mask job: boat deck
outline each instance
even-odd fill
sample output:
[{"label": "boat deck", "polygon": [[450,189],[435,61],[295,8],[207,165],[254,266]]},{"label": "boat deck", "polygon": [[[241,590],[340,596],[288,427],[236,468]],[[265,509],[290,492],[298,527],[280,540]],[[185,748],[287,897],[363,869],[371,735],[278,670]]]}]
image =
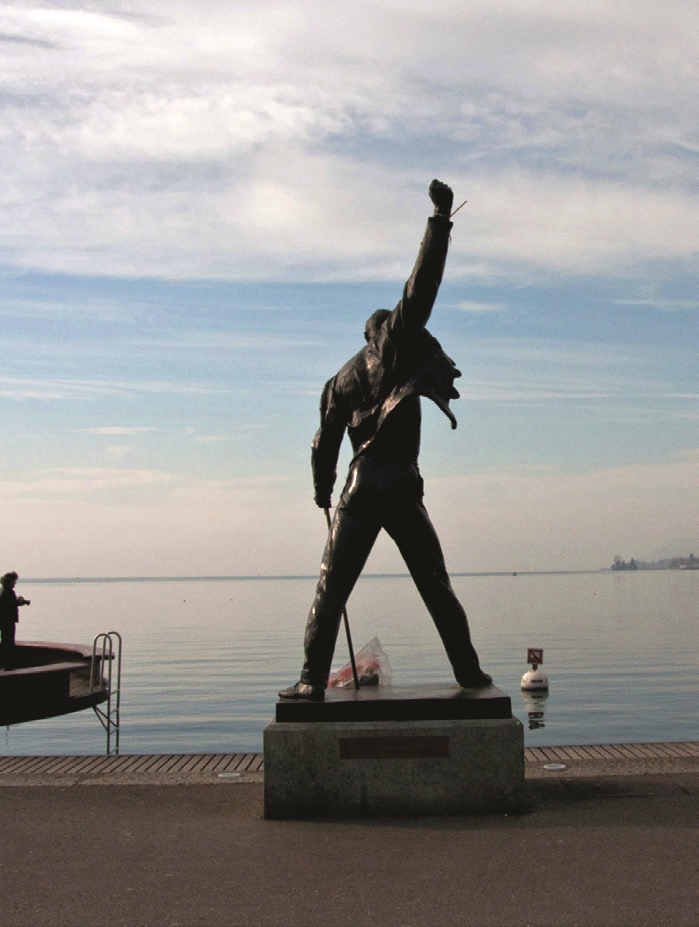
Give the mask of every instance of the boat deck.
[{"label": "boat deck", "polygon": [[90,685],[93,649],[84,645],[40,642],[17,642],[14,669],[8,670],[0,667],[0,725],[4,726],[57,716],[94,707],[108,699],[107,681],[103,678],[104,664],[114,658],[111,653],[97,654],[100,661],[95,670],[95,685]]},{"label": "boat deck", "polygon": [[[228,754],[125,754],[114,756],[0,756],[0,786],[132,784],[144,785],[183,784],[210,784],[234,781],[239,782],[262,781],[264,770],[263,753],[232,753]],[[699,771],[699,742],[688,742],[531,747],[525,749],[525,778],[537,778],[555,776],[574,776],[628,775],[645,772],[660,773],[693,772]],[[545,768],[550,764],[559,764],[563,769],[552,770]]]}]

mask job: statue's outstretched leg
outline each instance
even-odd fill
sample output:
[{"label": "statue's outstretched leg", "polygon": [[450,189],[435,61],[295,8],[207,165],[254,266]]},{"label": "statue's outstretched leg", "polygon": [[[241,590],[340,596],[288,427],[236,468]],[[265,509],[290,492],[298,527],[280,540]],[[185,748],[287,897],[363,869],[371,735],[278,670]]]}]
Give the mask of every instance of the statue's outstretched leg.
[{"label": "statue's outstretched leg", "polygon": [[343,609],[366,562],[381,527],[376,518],[359,516],[340,506],[335,513],[323,556],[319,580],[305,630],[304,645],[305,658],[300,680],[296,685],[280,691],[279,696],[284,699],[322,700],[328,679]]},{"label": "statue's outstretched leg", "polygon": [[384,521],[384,526],[397,545],[441,638],[458,683],[465,688],[484,688],[492,683],[492,677],[481,670],[478,657],[472,643],[466,614],[451,586],[438,537],[421,498],[405,498],[400,505],[395,505]]}]

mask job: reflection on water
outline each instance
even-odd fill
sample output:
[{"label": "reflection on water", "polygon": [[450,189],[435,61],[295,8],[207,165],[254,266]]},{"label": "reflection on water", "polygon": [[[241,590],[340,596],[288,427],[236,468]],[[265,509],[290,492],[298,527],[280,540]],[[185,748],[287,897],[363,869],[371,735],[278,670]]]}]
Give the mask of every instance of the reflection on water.
[{"label": "reflection on water", "polygon": [[[476,576],[454,576],[454,585],[469,614],[473,637],[484,667],[512,698],[513,711],[525,724],[525,741],[530,745],[679,740],[696,739],[696,607],[699,573],[674,571]],[[121,750],[125,753],[261,751],[263,729],[273,715],[277,688],[296,681],[301,666],[304,620],[313,594],[315,578],[45,583],[22,582],[22,593],[32,599],[31,615],[21,614],[18,639],[88,642],[100,631],[117,629],[124,637]],[[390,660],[395,685],[450,680],[451,672],[438,637],[409,577],[362,577],[347,606],[356,649],[377,635]],[[16,727],[0,733],[0,753],[101,753],[104,749],[104,733],[91,711]],[[530,646],[545,647],[550,693],[543,718],[532,718],[519,688]],[[348,660],[342,634],[338,640],[336,667]]]},{"label": "reflection on water", "polygon": [[545,728],[545,708],[549,695],[549,691],[528,691],[522,690],[522,699],[528,722],[528,726],[529,730],[535,730]]}]

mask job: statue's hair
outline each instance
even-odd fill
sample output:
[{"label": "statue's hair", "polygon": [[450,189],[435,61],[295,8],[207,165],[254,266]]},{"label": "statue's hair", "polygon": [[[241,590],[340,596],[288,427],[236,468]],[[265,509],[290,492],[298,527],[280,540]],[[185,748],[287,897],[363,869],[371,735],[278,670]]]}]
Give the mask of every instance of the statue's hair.
[{"label": "statue's hair", "polygon": [[383,309],[377,309],[367,320],[365,326],[365,337],[368,342],[377,335],[380,329],[391,314],[389,310]]}]

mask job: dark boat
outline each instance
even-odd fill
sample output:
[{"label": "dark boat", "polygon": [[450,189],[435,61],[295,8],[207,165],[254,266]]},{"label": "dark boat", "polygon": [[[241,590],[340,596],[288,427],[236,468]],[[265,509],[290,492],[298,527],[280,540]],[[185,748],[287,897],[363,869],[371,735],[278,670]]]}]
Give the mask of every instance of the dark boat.
[{"label": "dark boat", "polygon": [[[15,664],[12,670],[0,669],[0,725],[4,726],[53,717],[93,708],[108,733],[108,753],[110,748],[109,737],[112,731],[118,735],[121,650],[121,639],[116,632],[97,636],[92,646],[65,643],[17,642],[15,650]],[[106,711],[99,707],[105,702],[109,703]],[[113,636],[118,644],[115,650]]]}]

